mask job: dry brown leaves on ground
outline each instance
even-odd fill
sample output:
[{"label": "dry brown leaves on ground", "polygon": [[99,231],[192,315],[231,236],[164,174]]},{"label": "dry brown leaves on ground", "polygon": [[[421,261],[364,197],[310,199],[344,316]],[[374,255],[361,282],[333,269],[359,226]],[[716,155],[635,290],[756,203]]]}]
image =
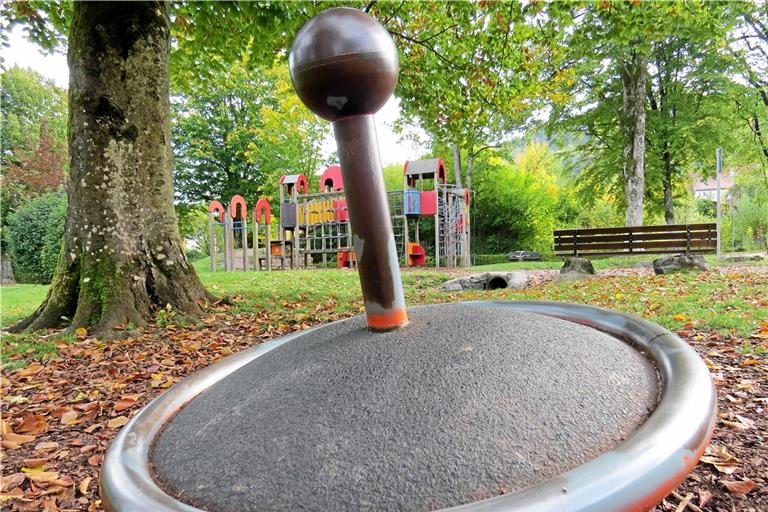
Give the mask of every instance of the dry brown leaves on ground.
[{"label": "dry brown leaves on ground", "polygon": [[105,342],[92,338],[83,338],[72,344],[60,342],[58,358],[44,363],[32,362],[27,367],[2,376],[2,482],[0,490],[0,509],[26,511],[101,510],[98,492],[98,473],[105,451],[121,427],[143,406],[179,380],[225,356],[257,344],[265,339],[308,327],[308,323],[282,324],[263,316],[228,314],[225,309],[208,316],[201,327],[184,329],[172,326],[147,332],[136,338]]},{"label": "dry brown leaves on ground", "polygon": [[[285,324],[265,315],[231,314],[226,307],[204,319],[203,325],[186,329],[173,326],[144,333],[138,337],[107,342],[85,337],[72,344],[60,343],[59,358],[45,363],[34,363],[2,376],[3,419],[1,424],[3,453],[0,509],[28,511],[99,510],[98,473],[104,453],[121,427],[143,406],[185,376],[225,356],[254,345],[267,338],[310,326],[303,323]],[[681,331],[681,335],[704,357],[712,372],[718,392],[719,419],[711,447],[686,482],[656,508],[667,511],[768,511],[768,450],[766,446],[768,391],[768,361],[739,351],[745,341],[766,347],[768,325],[750,340],[722,337],[713,333]]]},{"label": "dry brown leaves on ground", "polygon": [[[702,459],[685,482],[656,509],[665,511],[700,510],[723,512],[747,512],[768,511],[768,407],[768,359],[744,353],[739,349],[747,340],[753,345],[768,348],[768,325],[763,325],[751,340],[721,336],[716,333],[681,331],[677,333],[694,347],[707,364],[712,374],[718,397],[718,420],[711,443]],[[684,508],[679,508],[690,497]]]}]

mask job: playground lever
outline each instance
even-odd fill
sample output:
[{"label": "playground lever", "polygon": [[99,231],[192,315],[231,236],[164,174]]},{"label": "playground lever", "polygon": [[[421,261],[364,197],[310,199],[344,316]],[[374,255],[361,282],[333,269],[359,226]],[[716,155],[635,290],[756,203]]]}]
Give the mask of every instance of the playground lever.
[{"label": "playground lever", "polygon": [[318,116],[332,122],[337,143],[345,190],[368,327],[372,330],[387,331],[406,325],[408,321],[393,230],[384,185],[374,119],[374,115],[386,102],[394,90],[399,70],[396,47],[387,31],[374,19],[361,11],[350,8],[332,8],[318,14],[303,26],[294,40],[289,58],[290,75],[296,92],[305,105]]}]

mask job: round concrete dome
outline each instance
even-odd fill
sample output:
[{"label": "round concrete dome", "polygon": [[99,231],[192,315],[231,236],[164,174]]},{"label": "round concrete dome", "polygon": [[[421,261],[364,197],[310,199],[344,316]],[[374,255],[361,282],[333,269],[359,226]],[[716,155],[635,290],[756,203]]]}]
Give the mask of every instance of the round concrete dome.
[{"label": "round concrete dome", "polygon": [[387,333],[370,333],[360,317],[314,329],[252,361],[187,404],[167,424],[157,438],[150,458],[157,482],[170,496],[206,510],[349,510],[370,509],[431,510],[474,502],[546,481],[587,462],[619,444],[643,424],[656,405],[659,394],[658,372],[650,361],[623,341],[585,326],[537,314],[511,311],[490,303],[461,303],[412,308],[410,326]]}]

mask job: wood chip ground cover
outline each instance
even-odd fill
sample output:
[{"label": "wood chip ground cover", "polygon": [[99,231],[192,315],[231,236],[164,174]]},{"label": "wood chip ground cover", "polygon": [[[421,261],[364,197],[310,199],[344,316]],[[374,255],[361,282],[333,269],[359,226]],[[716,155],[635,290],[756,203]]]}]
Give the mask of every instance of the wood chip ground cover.
[{"label": "wood chip ground cover", "polygon": [[[170,322],[163,328],[147,329],[123,340],[103,341],[85,336],[54,342],[59,355],[48,361],[30,360],[26,367],[2,372],[2,407],[2,481],[0,485],[0,507],[4,510],[76,510],[80,511],[101,510],[97,478],[103,455],[120,428],[142,407],[179,380],[221,358],[271,338],[363,311],[359,300],[342,306],[334,298],[304,300],[301,292],[293,294],[298,300],[277,300],[267,309],[242,308],[247,299],[236,299],[234,306],[218,306],[197,324],[181,327]],[[685,311],[677,318],[664,318],[704,359],[712,373],[718,394],[719,418],[710,448],[688,479],[656,509],[667,511],[768,511],[768,412],[768,321],[762,319],[762,309],[768,309],[768,294],[759,294],[759,289],[768,290],[768,274],[761,266],[742,269],[720,269],[711,279],[727,279],[730,286],[720,286],[711,301],[727,302],[732,309],[715,314],[745,315],[755,321],[753,332],[737,334],[730,328],[705,328]],[[660,303],[678,293],[693,294],[687,286],[701,288],[700,275],[683,282],[678,278],[663,278],[652,284],[631,281],[645,275],[645,269],[612,270],[595,282],[569,288],[578,301],[620,309],[635,308],[641,315],[655,319],[648,298],[656,289]],[[512,292],[454,296],[433,291],[439,280],[431,274],[418,275],[406,277],[410,303],[423,303],[472,298],[509,298]],[[555,298],[565,292],[549,283],[555,272],[544,270],[532,274],[535,287],[513,297]],[[628,285],[644,288],[626,293]]]}]

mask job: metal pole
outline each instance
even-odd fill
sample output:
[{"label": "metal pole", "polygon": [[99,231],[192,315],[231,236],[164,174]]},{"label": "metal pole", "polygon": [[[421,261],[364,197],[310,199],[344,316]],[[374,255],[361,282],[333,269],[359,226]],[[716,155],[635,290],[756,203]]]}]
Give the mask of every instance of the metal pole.
[{"label": "metal pole", "polygon": [[387,330],[404,325],[408,322],[392,224],[384,188],[379,151],[373,114],[342,118],[333,123],[343,176],[359,276],[365,304],[368,327],[374,330]]},{"label": "metal pole", "polygon": [[216,237],[215,222],[214,217],[218,214],[214,212],[209,212],[208,218],[209,230],[209,246],[210,264],[210,268],[211,272],[216,272]]},{"label": "metal pole", "polygon": [[384,184],[373,114],[379,110],[391,96],[397,81],[399,66],[394,42],[384,27],[362,11],[348,8],[332,8],[319,14],[304,25],[295,38],[289,58],[289,67],[294,88],[304,104],[317,115],[333,123],[341,167],[354,247],[369,329],[382,331],[398,328],[408,323],[396,245]]},{"label": "metal pole", "polygon": [[716,223],[717,229],[717,248],[716,253],[718,258],[721,257],[721,183],[721,177],[723,161],[722,152],[722,147],[718,147],[716,153],[717,164],[716,177],[717,181],[716,190],[716,211],[717,219]]}]

